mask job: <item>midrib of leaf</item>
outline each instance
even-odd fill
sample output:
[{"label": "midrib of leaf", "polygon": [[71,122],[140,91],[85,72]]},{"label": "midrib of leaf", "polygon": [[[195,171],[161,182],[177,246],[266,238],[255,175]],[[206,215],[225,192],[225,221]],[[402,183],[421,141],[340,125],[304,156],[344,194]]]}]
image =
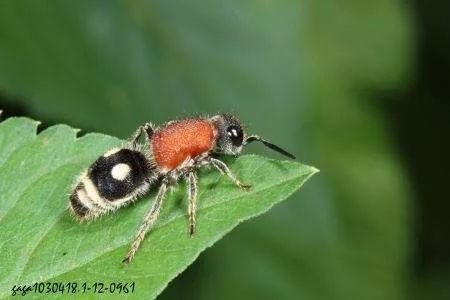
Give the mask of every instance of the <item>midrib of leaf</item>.
[{"label": "midrib of leaf", "polygon": [[[113,248],[105,248],[105,252],[101,252],[78,264],[74,265],[69,269],[60,272],[56,272],[43,277],[42,274],[30,273],[23,277],[23,272],[26,268],[31,257],[35,250],[39,246],[38,242],[33,248],[33,250],[28,257],[27,262],[17,279],[20,282],[33,282],[38,278],[41,280],[47,280],[71,271],[84,265],[110,252],[112,252],[125,245],[129,245],[129,241],[125,241],[120,243]],[[277,182],[272,185],[267,185],[264,187],[256,190],[252,189],[248,192],[244,194],[238,194],[229,198],[222,198],[216,202],[200,206],[198,210],[199,213],[204,212],[217,206],[242,199],[252,195],[260,193],[270,189],[299,179],[306,175],[308,176],[302,181],[305,181],[316,172],[315,171],[310,173],[305,172],[297,174]],[[183,213],[178,213],[172,215],[154,225],[154,230],[160,229],[177,220],[186,217]],[[58,216],[57,221],[53,223],[52,227],[49,227],[42,236],[39,241],[42,241],[48,233],[64,215],[68,211],[62,211]],[[265,211],[255,215],[249,216],[242,219],[238,220],[238,224],[257,215],[264,213]],[[211,242],[206,248],[211,246],[217,240],[229,232],[224,232],[223,234],[219,234],[218,238]],[[242,157],[244,158],[249,156],[258,157],[255,155],[247,155]],[[266,211],[271,208],[276,203],[273,203]],[[200,199],[203,193],[198,195]],[[144,202],[149,199],[142,199]],[[166,202],[171,201],[168,198]],[[151,206],[149,202],[147,206]],[[257,168],[253,169],[257,171]],[[202,250],[197,253],[200,253]]]}]

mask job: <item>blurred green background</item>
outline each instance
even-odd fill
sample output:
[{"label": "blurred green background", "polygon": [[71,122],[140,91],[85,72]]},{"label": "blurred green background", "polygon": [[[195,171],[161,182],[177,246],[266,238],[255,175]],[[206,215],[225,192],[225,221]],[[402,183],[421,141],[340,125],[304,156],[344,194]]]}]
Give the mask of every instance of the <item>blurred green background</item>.
[{"label": "blurred green background", "polygon": [[[448,20],[449,4],[422,0],[338,1],[289,0],[255,1],[9,1],[0,1],[0,106],[4,116],[25,115],[43,121],[42,128],[61,122],[88,131],[102,132],[126,139],[139,124],[149,120],[157,123],[195,113],[208,114],[227,111],[239,115],[251,132],[258,133],[295,153],[301,162],[316,166],[322,171],[299,192],[264,216],[243,224],[203,254],[162,293],[160,299],[448,299],[450,295],[450,254],[447,181],[449,116],[450,27]],[[253,144],[247,151],[279,157]]]}]

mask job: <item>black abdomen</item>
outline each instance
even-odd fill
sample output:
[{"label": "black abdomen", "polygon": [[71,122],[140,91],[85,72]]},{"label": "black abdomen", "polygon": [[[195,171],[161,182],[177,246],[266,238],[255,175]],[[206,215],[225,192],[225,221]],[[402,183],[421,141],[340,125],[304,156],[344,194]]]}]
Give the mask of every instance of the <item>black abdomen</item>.
[{"label": "black abdomen", "polygon": [[88,178],[92,181],[100,196],[110,201],[114,201],[122,198],[134,192],[143,185],[150,174],[151,170],[150,164],[144,155],[138,151],[127,149],[121,149],[111,154],[99,157],[91,166],[88,171]]}]

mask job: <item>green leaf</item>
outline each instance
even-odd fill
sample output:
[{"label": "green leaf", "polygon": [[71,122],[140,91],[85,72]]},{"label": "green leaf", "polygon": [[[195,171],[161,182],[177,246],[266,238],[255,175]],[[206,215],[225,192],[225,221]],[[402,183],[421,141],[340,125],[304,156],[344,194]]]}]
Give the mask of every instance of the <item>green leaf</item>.
[{"label": "green leaf", "polygon": [[167,197],[160,217],[154,229],[146,238],[134,261],[128,266],[121,265],[121,260],[126,252],[133,235],[151,201],[154,191],[147,197],[117,212],[88,223],[77,223],[67,212],[68,195],[75,177],[98,156],[113,146],[121,145],[122,141],[106,135],[89,133],[77,139],[75,129],[65,125],[58,125],[49,128],[35,136],[37,122],[24,118],[12,118],[0,123],[0,145],[2,145],[0,161],[4,162],[0,170],[0,250],[2,257],[0,272],[0,296],[5,297],[9,294],[14,284],[30,284],[41,281],[84,282],[136,282],[135,296],[155,297],[162,291],[169,281],[191,264],[202,251],[212,245],[241,222],[263,213],[293,193],[311,176],[318,171],[314,168],[290,161],[279,161],[252,155],[246,155],[230,162],[230,168],[244,181],[253,185],[249,191],[238,190],[225,178],[210,170],[201,170],[198,219],[198,231],[194,237],[188,238],[185,215],[184,187],[176,187]]}]

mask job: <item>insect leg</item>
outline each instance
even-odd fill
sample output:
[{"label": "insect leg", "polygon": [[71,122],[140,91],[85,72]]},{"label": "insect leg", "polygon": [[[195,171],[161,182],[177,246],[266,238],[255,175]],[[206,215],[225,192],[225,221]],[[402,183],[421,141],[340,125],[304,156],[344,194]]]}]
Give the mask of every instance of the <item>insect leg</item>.
[{"label": "insect leg", "polygon": [[154,128],[153,124],[149,123],[146,123],[142,125],[138,127],[138,128],[133,134],[130,139],[133,148],[137,148],[137,144],[142,135],[142,134],[146,134],[148,139],[152,136],[154,129]]},{"label": "insect leg", "polygon": [[157,219],[161,208],[161,205],[164,199],[167,189],[167,182],[163,181],[160,187],[154,203],[153,204],[146,214],[142,223],[136,233],[132,244],[122,263],[129,263],[133,258],[139,246],[143,239],[144,239],[145,235]]},{"label": "insect leg", "polygon": [[197,178],[196,174],[192,171],[185,176],[187,184],[188,204],[189,229],[189,235],[192,236],[195,232],[196,219],[197,201],[197,193],[198,189]]},{"label": "insect leg", "polygon": [[240,188],[243,189],[248,189],[252,186],[251,185],[242,183],[242,182],[238,180],[234,174],[233,174],[225,163],[215,158],[209,157],[207,161],[208,161],[208,163],[215,167],[220,173],[228,176],[232,182]]}]

